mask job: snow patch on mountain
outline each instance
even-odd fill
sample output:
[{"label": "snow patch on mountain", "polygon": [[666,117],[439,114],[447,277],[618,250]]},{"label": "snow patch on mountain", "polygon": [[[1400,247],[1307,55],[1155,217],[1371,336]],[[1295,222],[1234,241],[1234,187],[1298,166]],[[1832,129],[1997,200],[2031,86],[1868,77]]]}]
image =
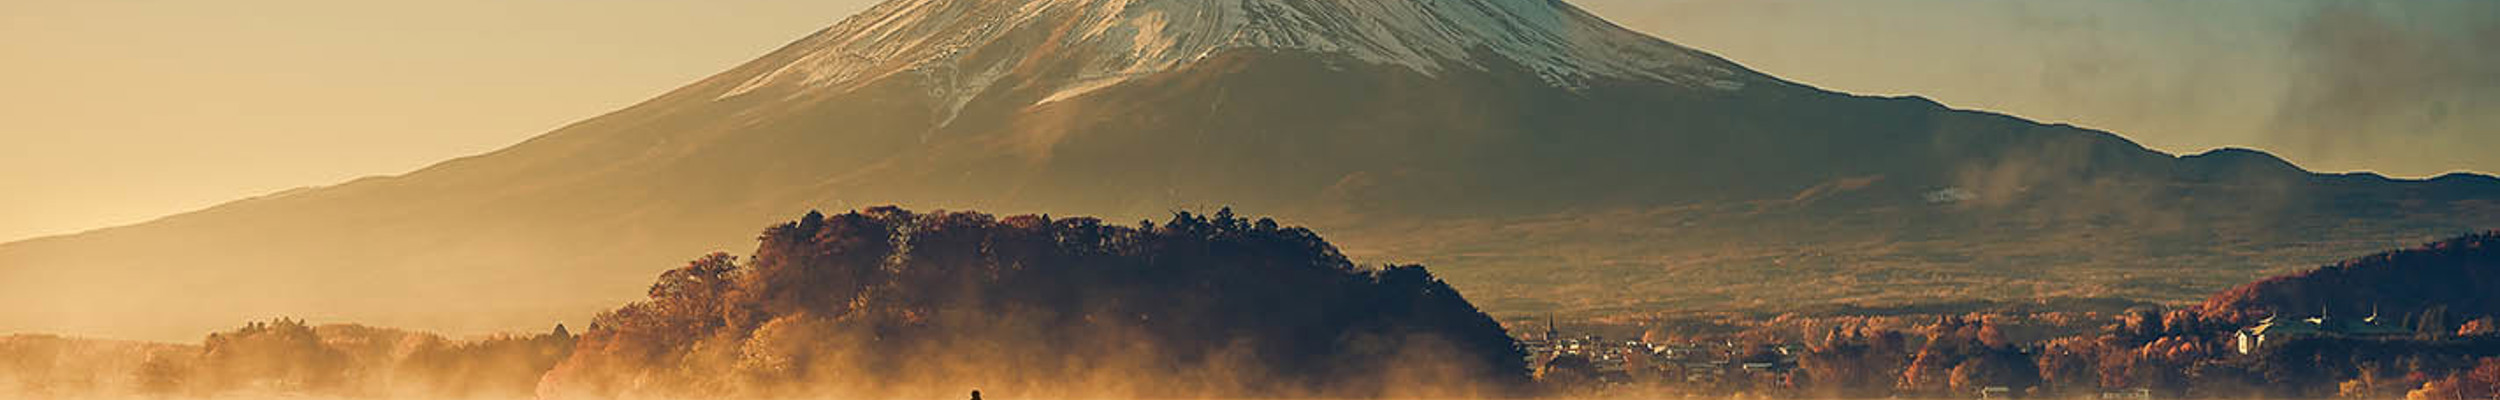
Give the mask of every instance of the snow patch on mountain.
[{"label": "snow patch on mountain", "polygon": [[1153,73],[1177,69],[1231,49],[1295,50],[1346,56],[1368,63],[1404,67],[1432,76],[1458,68],[1485,69],[1498,62],[1524,67],[1555,86],[1577,88],[1593,78],[1652,80],[1715,90],[1740,90],[1741,68],[1705,54],[1617,26],[1558,0],[889,0],[788,47],[788,60],[718,95],[723,99],[770,87],[800,90],[840,90],[907,73],[929,81],[931,95],[957,108],[993,88],[1014,71],[1054,63],[1079,63],[1062,76],[1046,82],[1016,82],[1050,92],[1043,102],[1063,100]]}]

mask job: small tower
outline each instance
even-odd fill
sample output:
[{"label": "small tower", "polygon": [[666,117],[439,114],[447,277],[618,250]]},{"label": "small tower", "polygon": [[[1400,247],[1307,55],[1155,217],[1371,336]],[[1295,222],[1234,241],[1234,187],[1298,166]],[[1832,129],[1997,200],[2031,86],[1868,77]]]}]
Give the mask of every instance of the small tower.
[{"label": "small tower", "polygon": [[1548,326],[1544,334],[1545,340],[1552,342],[1559,341],[1561,338],[1556,326],[1554,316],[1549,313],[1548,320]]}]

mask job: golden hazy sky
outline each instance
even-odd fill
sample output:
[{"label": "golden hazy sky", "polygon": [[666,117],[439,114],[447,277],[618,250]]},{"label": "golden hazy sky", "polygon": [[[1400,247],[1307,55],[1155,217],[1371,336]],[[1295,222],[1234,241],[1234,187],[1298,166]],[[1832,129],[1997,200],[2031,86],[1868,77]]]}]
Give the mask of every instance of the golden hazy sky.
[{"label": "golden hazy sky", "polygon": [[[397,2],[316,0],[0,0],[0,134],[0,241],[126,224],[289,188],[331,184],[362,176],[403,173],[441,160],[493,150],[571,122],[621,107],[750,59],[866,7],[871,0],[440,0]],[[1716,53],[1766,72],[1830,89],[1867,94],[1920,94],[1948,104],[2111,130],[2161,150],[2187,153],[2225,146],[2268,148],[2308,168],[2426,176],[2454,170],[2500,171],[2500,61],[2500,1],[2353,2],[2250,0],[2187,2],[2144,0],[1574,0],[1621,24]]]}]

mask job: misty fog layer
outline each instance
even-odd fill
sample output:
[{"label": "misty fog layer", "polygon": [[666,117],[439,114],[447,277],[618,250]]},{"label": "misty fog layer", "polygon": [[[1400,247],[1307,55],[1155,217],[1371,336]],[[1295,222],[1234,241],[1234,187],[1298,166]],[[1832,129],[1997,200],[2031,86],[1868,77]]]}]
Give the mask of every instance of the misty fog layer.
[{"label": "misty fog layer", "polygon": [[543,397],[600,398],[655,396],[944,398],[979,389],[1000,397],[1470,396],[1507,394],[1525,381],[1524,356],[1501,327],[1420,267],[1359,268],[1309,230],[1232,217],[1229,210],[1210,218],[1182,214],[1161,226],[1119,227],[1097,220],[939,212],[922,215],[890,207],[832,216],[816,214],[766,230],[754,255],[743,261],[722,253],[704,257],[662,275],[645,300],[599,315],[572,357],[547,375],[538,390]]},{"label": "misty fog layer", "polygon": [[434,334],[348,324],[310,325],[300,320],[279,319],[208,334],[195,345],[113,341],[38,335],[0,336],[0,398],[49,399],[98,398],[251,398],[278,397],[471,399],[504,399],[529,397],[540,376],[572,352],[575,339],[560,326],[550,333],[453,339]]}]

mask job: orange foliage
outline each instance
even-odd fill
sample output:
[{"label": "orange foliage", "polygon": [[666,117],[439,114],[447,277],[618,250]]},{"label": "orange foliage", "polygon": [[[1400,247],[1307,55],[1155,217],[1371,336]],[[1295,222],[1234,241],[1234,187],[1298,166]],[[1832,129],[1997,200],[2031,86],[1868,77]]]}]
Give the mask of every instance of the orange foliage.
[{"label": "orange foliage", "polygon": [[2485,358],[2476,367],[2451,375],[2446,378],[2431,381],[2423,384],[2421,388],[2407,393],[2407,399],[2412,400],[2490,399],[2500,397],[2500,358]]}]

